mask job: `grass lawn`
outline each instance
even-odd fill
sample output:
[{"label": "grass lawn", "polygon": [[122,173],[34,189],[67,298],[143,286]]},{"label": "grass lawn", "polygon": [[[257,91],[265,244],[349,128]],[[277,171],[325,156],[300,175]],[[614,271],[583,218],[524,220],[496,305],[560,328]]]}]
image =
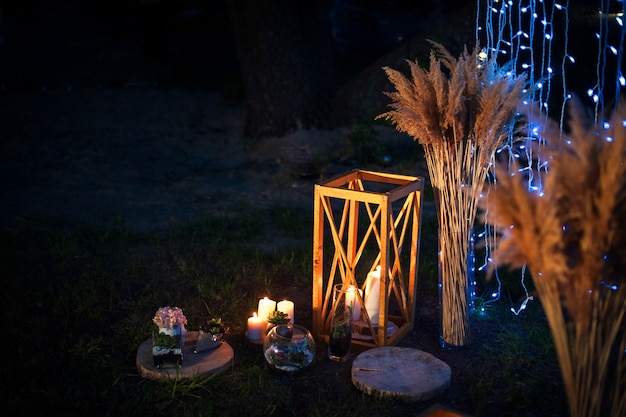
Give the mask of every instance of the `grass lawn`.
[{"label": "grass lawn", "polygon": [[[320,343],[314,364],[295,375],[278,374],[267,367],[261,353],[247,348],[244,337],[246,319],[262,296],[295,299],[297,323],[311,328],[312,254],[312,213],[281,206],[259,212],[242,206],[233,218],[208,218],[164,232],[144,233],[132,232],[122,222],[105,227],[63,227],[48,219],[28,220],[1,231],[3,277],[3,303],[6,321],[3,404],[8,415],[24,415],[26,410],[41,409],[41,415],[84,416],[209,416],[213,415],[278,416],[414,416],[436,403],[476,416],[566,416],[567,409],[552,340],[538,301],[533,301],[519,317],[509,312],[519,279],[503,289],[500,301],[487,305],[487,314],[475,317],[476,341],[465,350],[449,351],[438,347],[437,307],[436,224],[428,219],[422,233],[416,327],[399,345],[425,350],[450,364],[453,372],[452,384],[444,394],[432,400],[414,404],[373,398],[356,389],[350,381],[350,362],[336,363],[325,358],[326,347]],[[136,348],[151,335],[151,318],[159,307],[167,305],[181,306],[189,321],[188,329],[195,330],[213,316],[220,316],[230,327],[226,339],[235,351],[234,367],[224,373],[204,379],[157,382],[142,378],[135,367]]]}]

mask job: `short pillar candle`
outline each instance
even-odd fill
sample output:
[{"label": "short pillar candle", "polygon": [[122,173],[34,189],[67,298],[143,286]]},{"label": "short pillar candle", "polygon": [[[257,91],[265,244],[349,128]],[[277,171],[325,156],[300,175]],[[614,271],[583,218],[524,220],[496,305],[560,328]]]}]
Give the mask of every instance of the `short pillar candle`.
[{"label": "short pillar candle", "polygon": [[365,307],[372,325],[379,325],[380,299],[380,279],[381,277],[380,266],[378,266],[375,271],[371,271],[368,275],[366,283],[365,296]]},{"label": "short pillar candle", "polygon": [[258,316],[263,322],[267,323],[268,315],[276,309],[276,301],[272,300],[267,297],[263,297],[265,298],[260,299],[258,305]]},{"label": "short pillar candle", "polygon": [[258,340],[262,338],[262,335],[264,324],[263,320],[259,317],[258,317],[256,311],[251,318],[249,316],[247,323],[248,331],[247,336],[249,340]]}]

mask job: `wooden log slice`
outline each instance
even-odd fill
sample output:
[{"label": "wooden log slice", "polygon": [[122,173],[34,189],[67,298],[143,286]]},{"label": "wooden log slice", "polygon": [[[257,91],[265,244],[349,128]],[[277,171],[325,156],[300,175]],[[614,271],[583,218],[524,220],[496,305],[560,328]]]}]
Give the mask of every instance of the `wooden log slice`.
[{"label": "wooden log slice", "polygon": [[424,401],[432,398],[442,393],[449,387],[451,380],[451,369],[448,364],[428,353],[416,349],[391,346],[373,348],[361,353],[353,361],[351,372],[352,383],[359,389],[369,395],[380,398],[397,399],[411,402]]},{"label": "wooden log slice", "polygon": [[178,367],[161,369],[154,366],[152,355],[152,340],[148,339],[140,345],[137,351],[136,362],[137,369],[142,377],[157,380],[167,380],[181,378],[193,378],[197,376],[206,376],[229,369],[232,365],[234,360],[234,352],[231,346],[226,342],[222,342],[220,346],[211,350],[194,353],[194,350],[198,336],[198,332],[187,332],[185,339],[185,344],[183,350],[183,359],[182,366]]}]

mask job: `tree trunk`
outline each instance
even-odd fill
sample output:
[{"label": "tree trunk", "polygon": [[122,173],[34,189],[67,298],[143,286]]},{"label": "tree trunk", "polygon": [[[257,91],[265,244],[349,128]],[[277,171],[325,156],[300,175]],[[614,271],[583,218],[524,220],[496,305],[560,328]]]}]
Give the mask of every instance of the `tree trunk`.
[{"label": "tree trunk", "polygon": [[288,0],[229,0],[229,9],[237,52],[245,90],[247,107],[244,134],[251,139],[282,136],[299,128],[328,128],[332,126],[332,103],[335,88],[332,44],[327,16],[329,8],[328,2],[315,0],[298,1]]}]

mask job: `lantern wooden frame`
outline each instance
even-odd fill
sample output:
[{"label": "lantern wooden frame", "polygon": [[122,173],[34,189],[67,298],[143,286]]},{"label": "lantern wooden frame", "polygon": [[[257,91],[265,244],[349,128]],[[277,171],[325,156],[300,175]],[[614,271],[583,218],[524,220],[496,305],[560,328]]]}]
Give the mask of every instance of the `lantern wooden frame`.
[{"label": "lantern wooden frame", "polygon": [[[374,326],[366,311],[363,296],[357,294],[363,317],[361,321],[369,338],[353,338],[352,346],[358,350],[379,346],[395,345],[413,328],[415,315],[417,274],[418,268],[424,179],[417,177],[360,170],[356,170],[315,186],[314,205],[313,276],[313,330],[315,335],[327,341],[330,329],[330,320],[335,307],[332,303],[332,286],[339,283],[355,285],[364,292],[366,274],[380,264],[380,304],[378,326]],[[330,231],[331,256],[325,259],[325,229]],[[365,248],[373,246],[373,263],[368,266],[369,260],[364,259]],[[359,228],[360,207],[365,207],[365,223],[369,221],[365,228]],[[409,245],[409,256],[400,257],[405,243]],[[390,324],[396,324],[392,334],[387,333]],[[389,311],[390,305],[394,307],[396,315]],[[368,268],[361,274],[357,269]]]}]

